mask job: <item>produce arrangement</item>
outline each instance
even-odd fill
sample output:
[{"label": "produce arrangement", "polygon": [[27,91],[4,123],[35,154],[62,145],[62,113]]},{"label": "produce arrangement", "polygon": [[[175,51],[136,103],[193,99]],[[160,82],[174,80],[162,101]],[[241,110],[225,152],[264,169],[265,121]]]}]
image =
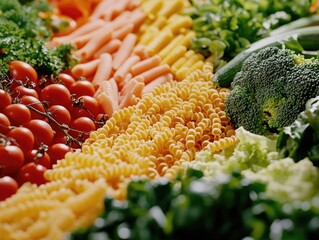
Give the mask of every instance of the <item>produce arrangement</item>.
[{"label": "produce arrangement", "polygon": [[163,239],[193,239],[199,236],[204,239],[317,239],[319,235],[319,88],[319,2],[312,0],[299,1],[185,0],[5,0],[0,2],[0,237],[5,240],[48,239],[52,240]]}]

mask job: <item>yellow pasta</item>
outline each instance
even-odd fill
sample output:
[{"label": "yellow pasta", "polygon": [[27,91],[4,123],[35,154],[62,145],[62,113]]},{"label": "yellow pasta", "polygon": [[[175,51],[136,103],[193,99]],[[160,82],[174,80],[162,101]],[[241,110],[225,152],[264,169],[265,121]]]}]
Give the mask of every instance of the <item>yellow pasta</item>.
[{"label": "yellow pasta", "polygon": [[175,63],[176,61],[186,53],[187,49],[185,46],[176,46],[169,54],[168,53],[164,59],[163,57],[162,63],[165,64],[171,65]]},{"label": "yellow pasta", "polygon": [[[103,207],[103,199],[106,194],[119,199],[124,199],[126,195],[126,186],[134,177],[154,179],[158,177],[173,178],[182,169],[184,161],[192,161],[198,151],[205,149],[215,153],[228,148],[237,143],[234,128],[224,112],[224,105],[226,89],[218,88],[211,82],[212,72],[212,66],[207,63],[201,68],[194,71],[182,81],[171,81],[158,86],[138,99],[136,105],[119,110],[113,114],[103,127],[90,134],[80,151],[69,153],[50,170],[46,171],[45,176],[50,182],[39,187],[30,184],[22,187],[16,195],[6,201],[0,203],[0,234],[8,239],[61,239],[65,233],[79,227],[87,226],[93,221]],[[53,228],[49,223],[55,224]]]},{"label": "yellow pasta", "polygon": [[[157,0],[144,0],[141,5],[147,16],[147,18],[141,26],[137,34],[138,36],[138,43],[147,47],[149,56],[158,53],[162,60],[161,64],[167,64],[170,66],[176,80],[180,81],[184,79],[187,75],[195,70],[203,68],[204,63],[204,58],[199,54],[195,54],[193,50],[189,50],[191,39],[196,36],[192,29],[192,19],[188,16],[183,15],[182,11],[185,7],[189,6],[189,2],[185,0],[169,0],[159,1],[163,4],[159,4]],[[154,10],[156,7],[157,11]]]}]

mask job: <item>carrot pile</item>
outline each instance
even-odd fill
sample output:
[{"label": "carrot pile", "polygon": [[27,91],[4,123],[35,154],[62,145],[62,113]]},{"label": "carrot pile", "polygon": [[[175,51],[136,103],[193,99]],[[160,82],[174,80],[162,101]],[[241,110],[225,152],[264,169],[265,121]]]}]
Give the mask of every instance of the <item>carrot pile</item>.
[{"label": "carrot pile", "polygon": [[68,34],[63,36],[54,37],[49,44],[54,45],[59,45],[63,43],[69,43],[74,45],[77,49],[74,54],[80,62],[70,70],[72,74],[75,78],[85,78],[93,83],[97,90],[95,97],[99,102],[107,115],[111,116],[116,111],[125,107],[136,104],[137,99],[145,93],[150,91],[156,86],[174,79],[168,64],[161,64],[161,58],[157,56],[150,56],[146,48],[141,45],[137,45],[137,36],[135,33],[146,18],[146,14],[140,8],[140,1],[121,0],[117,1],[101,0],[89,17],[87,22]]}]

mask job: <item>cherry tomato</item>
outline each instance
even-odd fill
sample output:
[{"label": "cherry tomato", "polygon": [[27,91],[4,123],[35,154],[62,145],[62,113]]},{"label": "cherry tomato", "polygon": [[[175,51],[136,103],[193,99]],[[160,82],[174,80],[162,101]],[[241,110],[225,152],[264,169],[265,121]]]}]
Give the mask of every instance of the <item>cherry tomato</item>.
[{"label": "cherry tomato", "polygon": [[48,153],[46,152],[42,153],[37,150],[38,149],[33,149],[33,150],[26,152],[25,153],[25,164],[30,163],[34,163],[39,164],[47,168],[48,169],[50,169],[52,165],[51,163],[51,159]]},{"label": "cherry tomato", "polygon": [[[43,104],[36,98],[32,96],[24,96],[20,101],[20,103],[27,106],[28,105],[34,108],[40,112],[45,113],[45,110]],[[30,108],[29,108],[31,115],[31,119],[40,119],[42,120],[46,118],[35,111]]]},{"label": "cherry tomato", "polygon": [[19,147],[12,145],[0,145],[0,176],[4,176],[13,174],[17,172],[23,166],[24,162],[24,155],[22,151]]},{"label": "cherry tomato", "polygon": [[66,73],[60,73],[58,76],[58,80],[69,89],[70,89],[71,86],[74,82],[75,84],[75,79],[70,75]]},{"label": "cherry tomato", "polygon": [[1,111],[6,107],[12,103],[12,99],[9,93],[5,91],[2,89],[0,89],[0,111]]},{"label": "cherry tomato", "polygon": [[93,97],[93,96],[95,93],[95,88],[93,84],[89,81],[85,80],[81,80],[77,81],[71,85],[70,90],[71,94],[74,94],[77,98],[83,96],[89,96]]},{"label": "cherry tomato", "polygon": [[3,113],[7,116],[10,121],[11,125],[15,126],[19,126],[24,124],[26,122],[30,121],[31,117],[31,113],[29,109],[24,105],[19,103],[15,104],[12,104],[7,106],[3,111]]},{"label": "cherry tomato", "polygon": [[58,143],[63,143],[65,144],[67,140],[67,138],[65,134],[63,133],[61,132],[63,131],[57,131],[55,135],[54,136],[52,143],[51,143],[52,145]]},{"label": "cherry tomato", "polygon": [[[97,130],[95,124],[93,120],[87,117],[80,117],[71,122],[70,127],[72,128],[70,131],[69,129],[69,134],[75,138],[77,138],[81,136],[84,140],[89,136],[90,132]],[[73,129],[78,130],[78,131],[71,130]],[[80,131],[82,132],[77,132]]]},{"label": "cherry tomato", "polygon": [[19,184],[20,185],[21,185],[26,182],[28,182],[39,185],[46,183],[47,181],[44,176],[44,172],[48,169],[43,166],[39,164],[33,163],[28,163],[22,167],[17,176],[17,180]]},{"label": "cherry tomato", "polygon": [[[73,118],[85,117],[89,117],[90,118],[94,117],[100,113],[100,106],[98,102],[95,98],[88,96],[83,96],[79,98],[78,97],[79,104],[74,106],[73,114]],[[81,106],[82,104],[82,108]]]},{"label": "cherry tomato", "polygon": [[12,92],[12,96],[13,98],[17,98],[21,99],[24,96],[32,96],[36,98],[38,98],[38,94],[36,90],[31,88],[28,88],[24,86],[20,85],[20,86],[15,87]]},{"label": "cherry tomato", "polygon": [[52,165],[57,163],[57,160],[59,160],[63,159],[66,153],[72,151],[72,148],[67,145],[63,143],[57,143],[50,146],[48,151],[49,157],[50,155]]},{"label": "cherry tomato", "polygon": [[7,133],[7,137],[13,138],[14,139],[16,144],[25,152],[30,150],[33,148],[34,144],[34,137],[32,133],[28,128],[22,127],[17,127],[12,129]]},{"label": "cherry tomato", "polygon": [[67,105],[65,104],[70,102],[70,91],[64,85],[60,84],[51,84],[42,89],[40,96],[40,97],[42,101],[46,101],[51,105],[61,105],[65,106]]},{"label": "cherry tomato", "polygon": [[[69,124],[71,121],[71,116],[69,112],[64,106],[58,105],[52,105],[48,110],[53,118],[60,124],[64,124],[69,125]],[[58,126],[56,124],[52,123],[51,125],[54,131],[55,130],[56,132],[60,131]]]},{"label": "cherry tomato", "polygon": [[38,82],[38,78],[36,70],[29,64],[25,62],[16,60],[9,63],[10,75],[10,76],[12,79],[21,80],[23,83],[30,82],[30,81],[36,83]]},{"label": "cherry tomato", "polygon": [[6,115],[5,115],[2,113],[0,113],[0,133],[5,134],[10,130],[10,122]]},{"label": "cherry tomato", "polygon": [[7,176],[0,178],[0,201],[2,201],[16,193],[18,189],[18,185],[16,181],[12,178],[8,176]]},{"label": "cherry tomato", "polygon": [[48,146],[50,145],[53,139],[54,135],[53,129],[51,127],[48,123],[42,120],[34,119],[25,124],[24,127],[30,129],[33,134],[35,139],[35,143],[34,147],[37,148],[42,144],[40,143],[42,143]]}]

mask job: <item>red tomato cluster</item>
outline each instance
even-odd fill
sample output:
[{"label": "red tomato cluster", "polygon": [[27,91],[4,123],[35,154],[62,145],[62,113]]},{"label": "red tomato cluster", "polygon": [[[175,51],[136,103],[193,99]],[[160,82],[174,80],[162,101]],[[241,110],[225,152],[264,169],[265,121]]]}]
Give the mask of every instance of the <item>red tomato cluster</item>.
[{"label": "red tomato cluster", "polygon": [[10,72],[10,91],[0,90],[0,201],[14,194],[17,190],[18,186],[26,182],[30,182],[39,185],[45,183],[44,172],[59,160],[63,158],[66,153],[76,148],[80,147],[81,143],[88,137],[90,132],[95,130],[99,126],[96,119],[103,117],[103,112],[97,100],[93,97],[95,89],[91,82],[84,80],[75,81],[71,75],[64,73],[59,74],[58,78],[52,79],[38,78],[37,73],[33,67],[27,63],[19,61],[14,61],[9,64]]}]

